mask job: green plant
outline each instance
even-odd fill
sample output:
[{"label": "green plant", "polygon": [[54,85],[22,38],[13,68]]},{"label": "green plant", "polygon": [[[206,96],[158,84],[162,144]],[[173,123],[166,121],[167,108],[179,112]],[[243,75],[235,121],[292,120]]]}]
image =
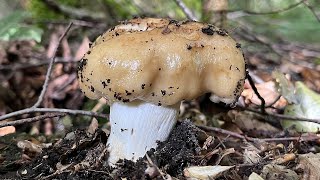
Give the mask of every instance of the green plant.
[{"label": "green plant", "polygon": [[0,20],[0,40],[6,41],[17,40],[36,40],[34,41],[39,42],[41,41],[41,37],[43,32],[42,29],[36,27],[31,25],[27,25],[22,22],[30,15],[28,13],[20,11],[14,11],[9,15]]}]

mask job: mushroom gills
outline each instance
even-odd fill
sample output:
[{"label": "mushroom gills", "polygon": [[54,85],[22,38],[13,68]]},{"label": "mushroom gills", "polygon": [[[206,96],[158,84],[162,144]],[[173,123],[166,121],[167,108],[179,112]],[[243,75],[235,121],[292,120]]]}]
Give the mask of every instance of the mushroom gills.
[{"label": "mushroom gills", "polygon": [[116,102],[112,103],[110,110],[110,114],[111,132],[107,144],[109,152],[109,164],[114,165],[119,159],[125,159],[135,161],[146,154],[146,152],[152,148],[156,148],[157,144],[157,141],[165,141],[169,136],[171,131],[175,125],[178,117],[180,103],[170,106],[160,106],[150,103],[137,100],[128,103]]}]

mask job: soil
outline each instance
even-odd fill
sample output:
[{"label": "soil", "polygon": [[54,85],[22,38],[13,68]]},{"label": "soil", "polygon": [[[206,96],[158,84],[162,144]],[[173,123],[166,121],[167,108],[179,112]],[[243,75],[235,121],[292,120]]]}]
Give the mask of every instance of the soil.
[{"label": "soil", "polygon": [[[128,160],[121,160],[117,162],[116,167],[110,167],[107,162],[108,154],[106,144],[108,137],[108,131],[103,129],[98,129],[92,134],[87,130],[78,130],[70,132],[63,138],[57,139],[55,143],[47,148],[43,148],[41,153],[32,152],[18,148],[16,144],[22,138],[16,137],[0,140],[0,179],[108,179],[180,179],[186,179],[185,169],[191,166],[213,166],[217,165],[226,166],[232,166],[233,168],[221,174],[215,179],[248,179],[252,172],[259,174],[268,174],[269,172],[264,172],[265,167],[275,161],[280,159],[288,154],[299,153],[307,153],[316,145],[314,141],[299,143],[286,140],[275,142],[251,141],[251,142],[216,133],[200,126],[195,126],[190,120],[184,120],[176,125],[167,141],[159,142],[157,148],[149,150],[146,156],[140,159],[136,163]],[[299,171],[299,161],[296,159],[281,162],[282,167],[293,170],[302,177],[302,172]],[[286,133],[279,137],[287,137]],[[32,137],[27,139],[32,142]],[[284,170],[281,175],[286,175]],[[27,135],[21,135],[25,139]]]},{"label": "soil", "polygon": [[15,163],[17,166],[6,166],[1,168],[0,173],[7,172],[4,174],[0,174],[3,178],[14,179],[104,179],[119,179],[123,178],[132,179],[162,179],[162,176],[172,176],[182,180],[183,176],[183,169],[186,167],[199,164],[199,155],[201,149],[199,145],[198,137],[200,130],[189,121],[184,121],[180,124],[179,122],[166,142],[159,142],[158,146],[155,150],[153,149],[148,152],[148,159],[146,156],[140,159],[136,163],[126,160],[118,162],[115,168],[108,166],[107,162],[108,156],[106,149],[107,134],[99,128],[94,134],[90,134],[85,130],[79,130],[69,133],[63,138],[47,149],[43,149],[42,153],[34,158],[31,162],[19,166],[19,163]]}]

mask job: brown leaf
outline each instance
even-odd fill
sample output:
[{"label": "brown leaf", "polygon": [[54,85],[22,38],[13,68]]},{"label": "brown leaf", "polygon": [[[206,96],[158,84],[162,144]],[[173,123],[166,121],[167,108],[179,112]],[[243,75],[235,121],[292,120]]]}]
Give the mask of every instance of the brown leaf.
[{"label": "brown leaf", "polygon": [[307,86],[316,91],[320,92],[320,72],[309,68],[304,68],[301,72],[301,74],[303,77],[305,81],[304,82]]},{"label": "brown leaf", "polygon": [[34,152],[37,153],[41,153],[42,151],[42,147],[39,145],[38,145],[26,140],[21,140],[23,141],[18,141],[17,144],[18,147],[24,151]]},{"label": "brown leaf", "polygon": [[288,153],[290,154],[285,154],[272,161],[274,164],[284,164],[290,162],[288,161],[292,161],[295,160],[296,156],[294,153]]},{"label": "brown leaf", "polygon": [[320,156],[319,154],[307,153],[309,154],[299,155],[299,164],[296,169],[300,169],[304,172],[303,173],[302,179],[307,180],[320,179]]},{"label": "brown leaf", "polygon": [[[269,81],[264,83],[259,84],[255,84],[256,87],[259,93],[264,99],[266,103],[266,105],[268,105],[272,103],[278,98],[279,94],[276,89],[273,81]],[[256,105],[261,105],[261,101],[260,100],[254,92],[253,90],[247,81],[245,83],[245,88],[241,95],[244,97],[245,101],[246,104],[250,104],[252,103]],[[282,108],[286,106],[287,102],[286,101],[283,97],[279,97],[281,98],[272,106],[278,108]]]},{"label": "brown leaf", "polygon": [[54,33],[51,34],[50,37],[49,45],[47,51],[47,58],[52,58],[54,55],[54,51],[59,39],[59,38],[58,34],[54,32]]},{"label": "brown leaf", "polygon": [[241,112],[233,110],[230,110],[227,115],[231,118],[233,123],[237,125],[238,129],[239,128],[243,131],[249,132],[253,130],[256,132],[262,131],[272,133],[279,132],[279,130],[273,126],[268,123],[261,121],[259,121],[255,115],[255,114]]},{"label": "brown leaf", "polygon": [[0,136],[4,136],[10,134],[15,133],[15,131],[16,131],[14,126],[9,126],[5,127],[1,127],[0,130]]},{"label": "brown leaf", "polygon": [[89,49],[89,44],[91,43],[88,37],[86,36],[85,36],[82,41],[75,54],[74,59],[76,60],[80,60],[83,56]]},{"label": "brown leaf", "polygon": [[281,178],[279,179],[294,180],[298,180],[299,178],[299,177],[295,171],[288,169],[284,166],[277,165],[273,164],[269,164],[264,166],[262,171],[261,176],[262,177],[265,179],[272,180],[278,180],[280,176]]},{"label": "brown leaf", "polygon": [[244,163],[248,163],[250,164],[254,163],[258,163],[262,161],[262,157],[258,154],[262,151],[256,147],[252,144],[250,143],[246,143],[246,147],[244,147],[243,157]]},{"label": "brown leaf", "polygon": [[49,83],[47,91],[47,93],[44,99],[44,103],[45,107],[53,107],[53,104],[52,99],[59,100],[61,100],[65,98],[68,91],[72,90],[72,88],[71,89],[67,87],[73,87],[71,84],[74,83],[75,77],[77,75],[73,74],[63,74],[55,79]]},{"label": "brown leaf", "polygon": [[99,123],[98,125],[98,122],[96,118],[93,118],[87,130],[88,133],[92,135],[93,135],[98,127]]}]

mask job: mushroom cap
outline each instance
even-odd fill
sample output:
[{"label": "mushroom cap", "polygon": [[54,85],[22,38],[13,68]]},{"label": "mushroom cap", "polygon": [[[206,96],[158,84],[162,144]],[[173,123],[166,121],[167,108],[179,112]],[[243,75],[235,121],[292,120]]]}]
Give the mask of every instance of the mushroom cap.
[{"label": "mushroom cap", "polygon": [[243,89],[244,80],[246,75],[245,61],[239,44],[232,39],[225,30],[221,30],[209,24],[191,21],[184,21],[180,22],[168,19],[150,18],[138,18],[125,21],[109,30],[101,36],[98,37],[89,50],[82,59],[78,68],[78,74],[80,87],[87,97],[94,99],[105,97],[110,105],[116,101],[129,102],[136,100],[140,100],[160,105],[172,105],[184,100],[191,100],[205,93],[212,93],[215,101],[219,100],[228,104],[236,101]]}]

